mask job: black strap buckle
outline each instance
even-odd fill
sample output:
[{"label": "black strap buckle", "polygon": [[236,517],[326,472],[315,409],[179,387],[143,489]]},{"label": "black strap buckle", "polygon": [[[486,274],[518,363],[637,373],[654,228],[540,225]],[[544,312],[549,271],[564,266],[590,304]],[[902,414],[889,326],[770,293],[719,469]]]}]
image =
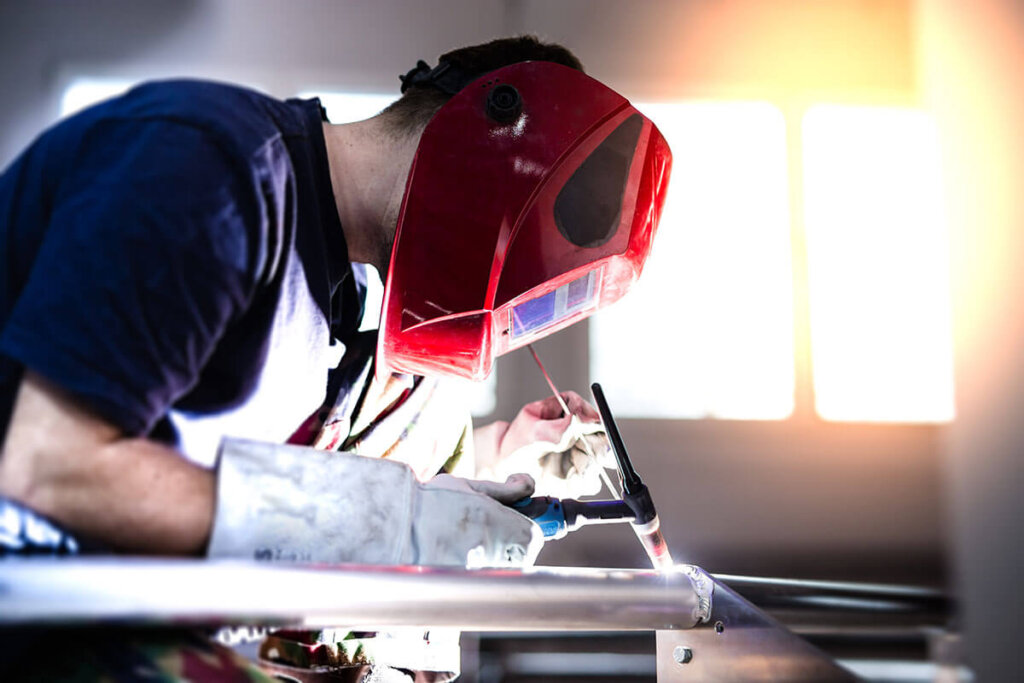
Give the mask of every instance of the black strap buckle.
[{"label": "black strap buckle", "polygon": [[418,60],[416,66],[405,74],[399,76],[402,85],[400,91],[403,95],[408,88],[414,85],[423,83],[429,80],[429,74],[431,70],[428,64],[422,60]]},{"label": "black strap buckle", "polygon": [[416,66],[405,74],[399,76],[401,83],[401,93],[405,93],[408,88],[415,85],[432,86],[451,96],[455,95],[477,76],[468,73],[450,62],[442,61],[436,67],[432,68],[423,60],[418,60]]}]

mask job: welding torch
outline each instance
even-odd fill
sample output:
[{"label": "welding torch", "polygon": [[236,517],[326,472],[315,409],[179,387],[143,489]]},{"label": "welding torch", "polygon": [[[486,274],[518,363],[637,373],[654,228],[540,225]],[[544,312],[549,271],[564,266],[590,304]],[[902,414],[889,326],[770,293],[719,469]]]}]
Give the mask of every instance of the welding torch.
[{"label": "welding torch", "polygon": [[631,463],[600,384],[592,383],[591,388],[594,399],[600,413],[614,455],[618,465],[622,486],[622,499],[634,513],[635,517],[631,522],[633,529],[649,557],[655,569],[663,569],[671,567],[673,563],[667,544],[660,530],[660,522],[648,489],[643,483]]},{"label": "welding torch", "polygon": [[540,526],[546,541],[564,538],[571,531],[576,530],[585,525],[609,523],[630,522],[635,519],[635,514],[626,502],[617,500],[581,501],[574,499],[560,499],[548,496],[537,496],[524,498],[511,504],[512,508],[530,518]]},{"label": "welding torch", "polygon": [[660,530],[660,522],[649,491],[636,472],[630,460],[600,385],[594,382],[591,389],[617,462],[622,484],[622,500],[579,501],[574,499],[561,499],[545,496],[524,498],[512,504],[513,508],[534,520],[540,526],[546,541],[558,539],[585,525],[606,523],[629,522],[656,569],[669,568],[673,563],[665,540]]}]

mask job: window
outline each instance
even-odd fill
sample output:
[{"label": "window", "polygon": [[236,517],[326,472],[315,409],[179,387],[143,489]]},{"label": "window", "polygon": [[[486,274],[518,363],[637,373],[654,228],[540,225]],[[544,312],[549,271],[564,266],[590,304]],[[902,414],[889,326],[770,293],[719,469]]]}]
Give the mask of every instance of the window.
[{"label": "window", "polygon": [[808,110],[803,122],[804,203],[809,271],[812,358],[817,412],[825,419],[849,421],[947,421],[953,418],[954,404],[948,237],[944,219],[938,131],[932,119],[924,111],[892,108],[819,105]]},{"label": "window", "polygon": [[624,417],[773,419],[789,416],[794,406],[794,373],[792,279],[785,122],[781,112],[772,105],[750,101],[637,105],[662,131],[674,152],[669,194],[653,251],[641,279],[626,298],[592,316],[590,326],[590,376],[616,398],[616,413]]},{"label": "window", "polygon": [[[666,209],[645,274],[626,299],[592,317],[590,329],[590,375],[616,396],[623,417],[782,419],[794,410],[793,286],[785,119],[768,103],[711,102],[638,105],[662,130],[674,151],[674,166]],[[815,411],[827,421],[945,422],[953,418],[954,402],[948,240],[945,224],[937,128],[925,111],[898,108],[816,105],[806,111],[799,134],[802,147],[803,197]]]},{"label": "window", "polygon": [[64,92],[61,98],[59,116],[62,118],[68,116],[103,100],[122,94],[135,84],[135,81],[124,79],[112,79],[80,78],[71,82]]},{"label": "window", "polygon": [[318,97],[326,110],[331,123],[345,123],[357,121],[372,117],[381,111],[398,98],[398,94],[326,92],[306,91],[298,96],[305,99]]}]

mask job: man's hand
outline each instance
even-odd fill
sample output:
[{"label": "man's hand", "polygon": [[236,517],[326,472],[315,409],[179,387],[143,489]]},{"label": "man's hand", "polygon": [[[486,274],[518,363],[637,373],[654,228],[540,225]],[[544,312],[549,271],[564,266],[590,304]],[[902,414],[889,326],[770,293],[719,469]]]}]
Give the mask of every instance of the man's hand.
[{"label": "man's hand", "polygon": [[574,416],[585,429],[584,433],[593,433],[600,430],[600,414],[576,392],[568,391],[560,394],[570,412],[569,416],[565,414],[557,398],[553,396],[530,403],[523,407],[501,437],[498,458],[503,459],[524,447],[540,442],[568,446],[565,441],[573,435],[567,433]]},{"label": "man's hand", "polygon": [[[460,478],[445,474],[439,475],[420,486],[420,515],[413,525],[421,555],[418,564],[463,564],[468,567],[528,566],[533,564],[543,544],[543,535],[538,525],[506,505],[531,495],[535,488],[533,478],[522,473],[509,476],[504,483]],[[450,549],[455,549],[454,561],[446,561]]]},{"label": "man's hand", "polygon": [[116,550],[161,554],[200,554],[206,546],[213,514],[215,485],[213,473],[190,463],[174,450],[145,439],[125,437],[117,428],[82,407],[76,399],[34,373],[26,371],[21,383],[0,458],[0,494],[16,500],[80,535]]},{"label": "man's hand", "polygon": [[[577,393],[569,391],[560,395],[572,414],[566,416],[557,398],[553,396],[527,404],[511,423],[497,422],[475,431],[475,445],[479,475],[500,479],[512,472],[526,472],[536,479],[538,492],[558,497],[574,497],[596,494],[601,489],[600,468],[612,465],[610,448],[597,411]],[[596,456],[596,460],[590,457],[591,452]]]},{"label": "man's hand", "polygon": [[225,439],[219,455],[218,502],[209,552],[211,556],[309,562],[460,566],[521,566],[533,563],[543,543],[542,531],[532,520],[504,505],[532,494],[534,482],[528,477],[512,477],[504,484],[481,482],[443,475],[419,484],[408,465],[386,460],[293,446]]},{"label": "man's hand", "polygon": [[494,481],[469,479],[446,474],[437,475],[424,484],[425,488],[483,494],[499,502],[507,505],[532,495],[535,489],[535,482],[530,475],[523,473],[517,473],[509,476],[503,484]]}]

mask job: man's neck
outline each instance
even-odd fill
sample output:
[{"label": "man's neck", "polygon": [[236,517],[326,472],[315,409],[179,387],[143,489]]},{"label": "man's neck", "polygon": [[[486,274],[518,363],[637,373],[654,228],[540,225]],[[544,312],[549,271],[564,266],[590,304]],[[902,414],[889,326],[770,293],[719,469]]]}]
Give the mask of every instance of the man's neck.
[{"label": "man's neck", "polygon": [[399,209],[419,136],[397,137],[387,132],[378,116],[364,121],[341,125],[323,124],[335,203],[346,241],[351,261],[373,264],[385,278]]}]

